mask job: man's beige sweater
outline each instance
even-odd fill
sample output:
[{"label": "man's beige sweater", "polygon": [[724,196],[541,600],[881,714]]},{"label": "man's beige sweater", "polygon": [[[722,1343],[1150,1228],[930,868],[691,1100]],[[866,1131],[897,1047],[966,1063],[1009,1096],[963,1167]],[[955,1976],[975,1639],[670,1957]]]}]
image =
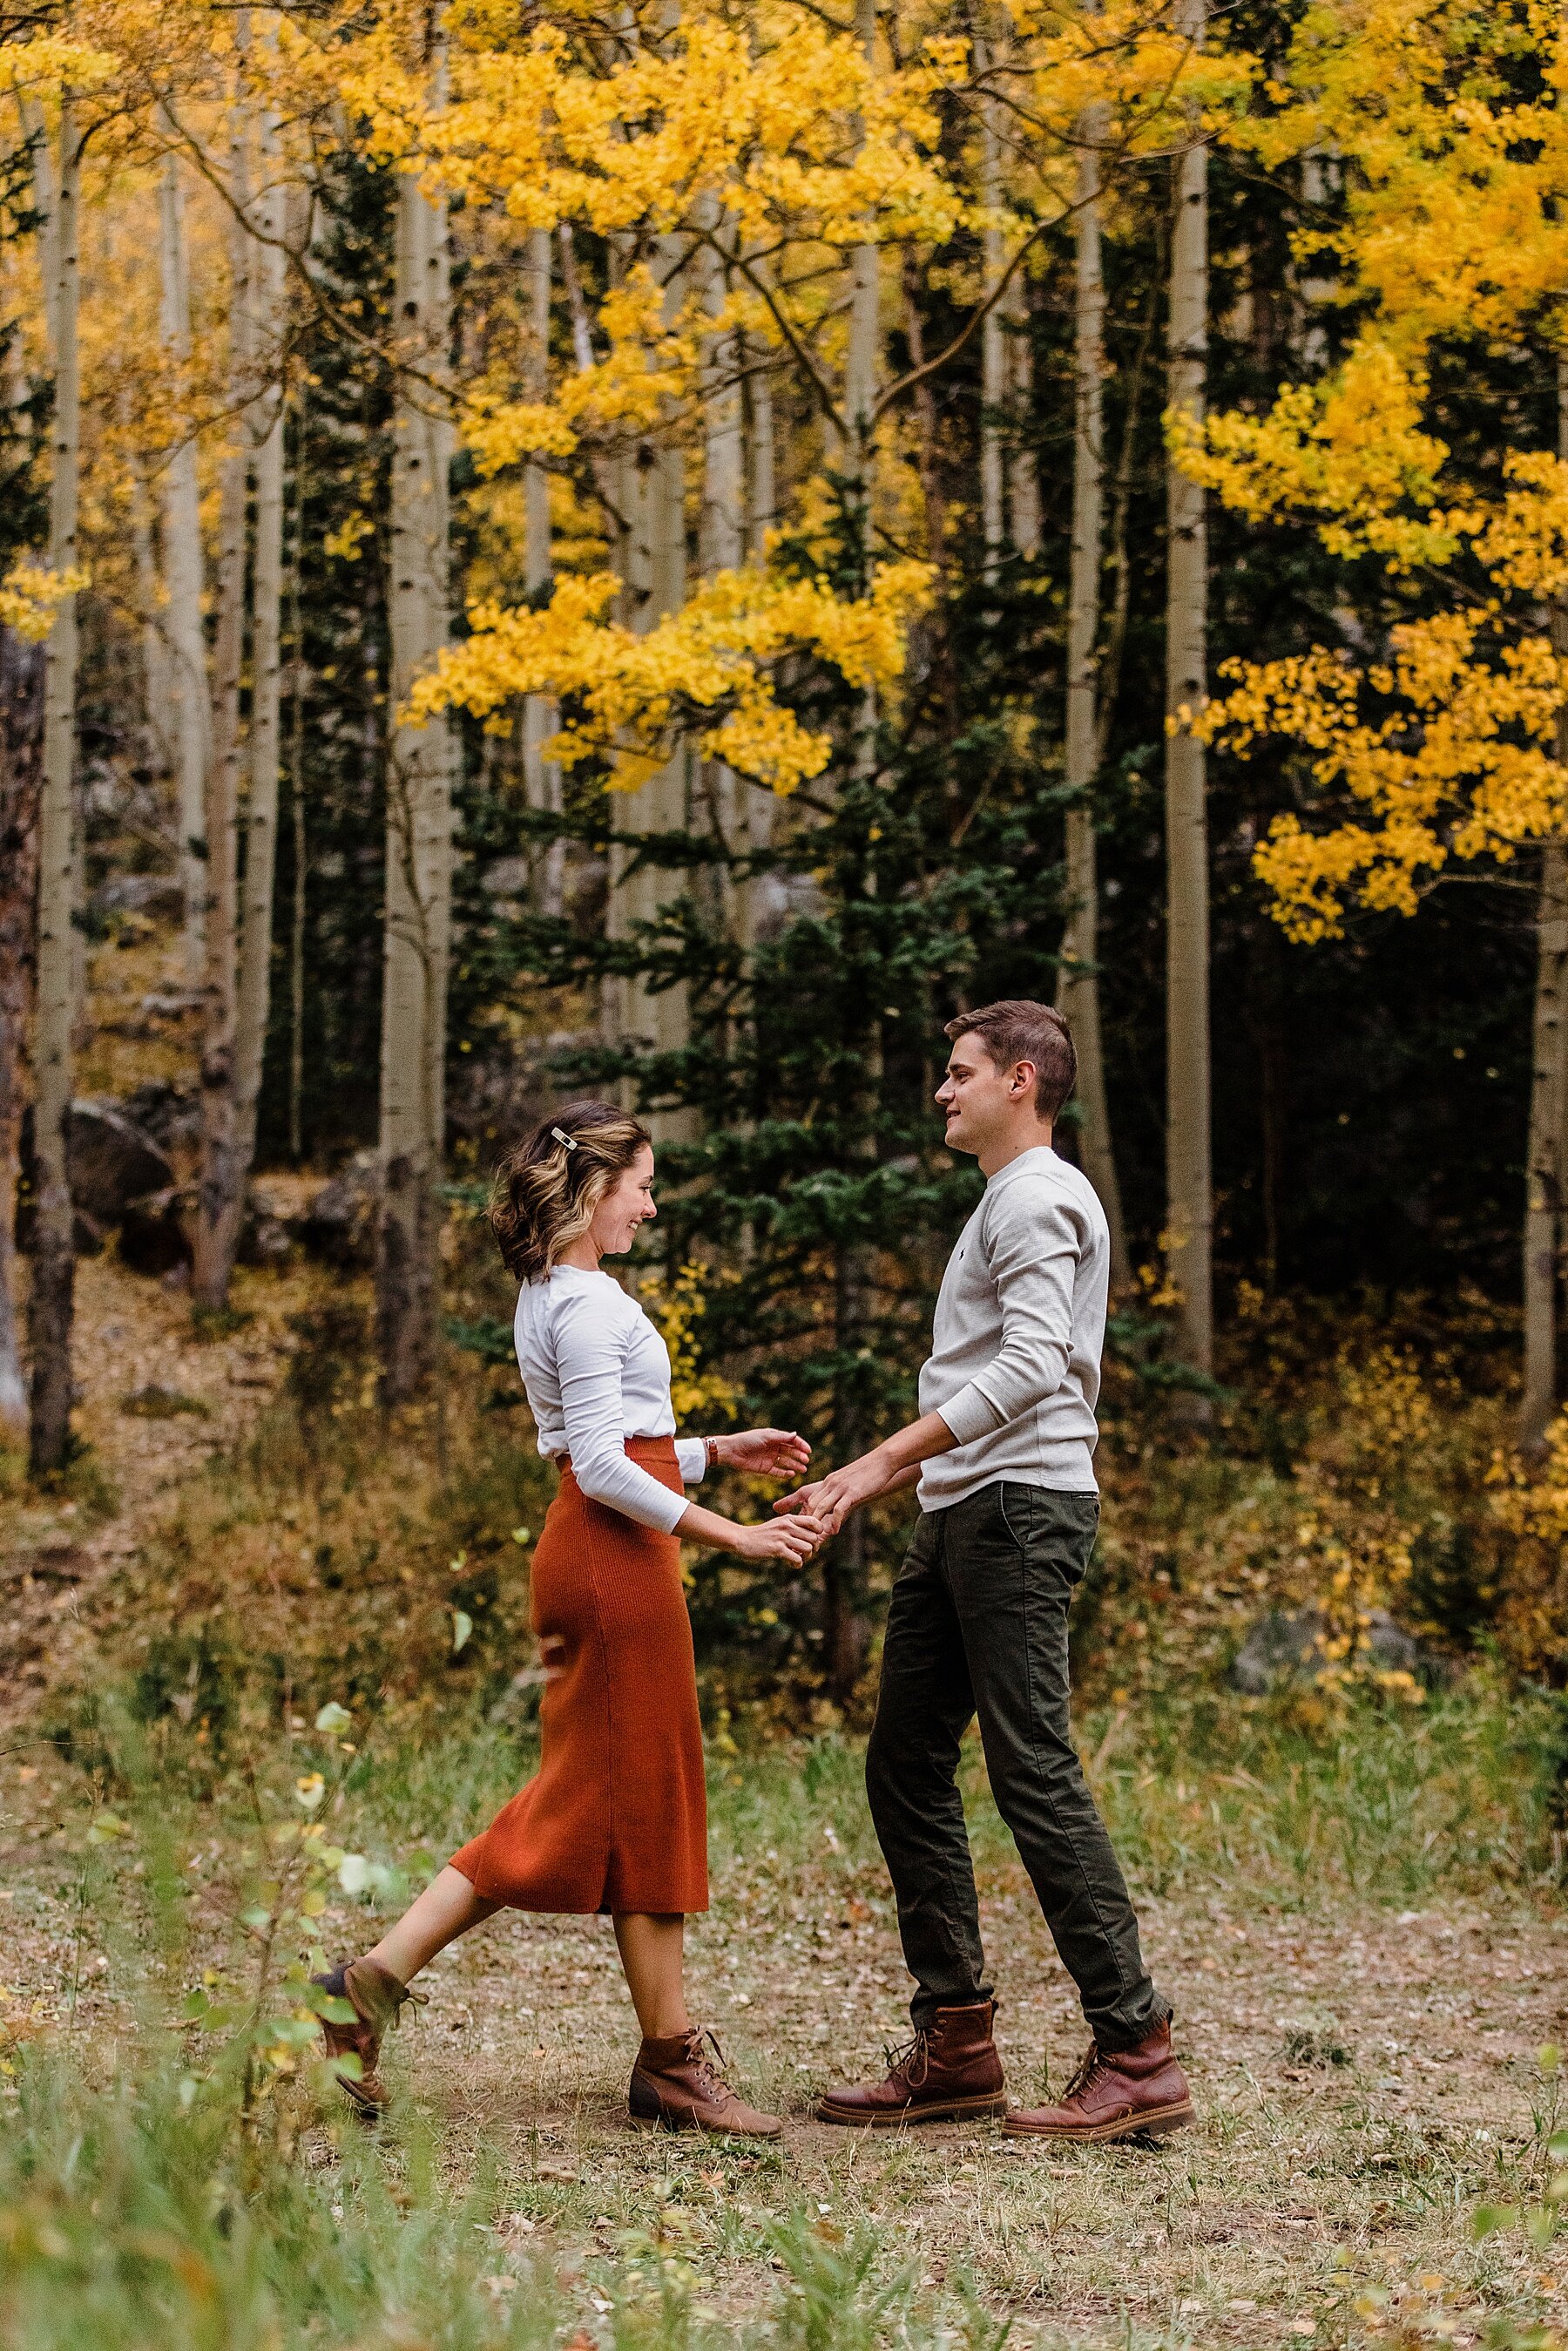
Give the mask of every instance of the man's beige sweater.
[{"label": "man's beige sweater", "polygon": [[923,1510],[943,1509],[986,1485],[1004,1479],[1071,1493],[1097,1490],[1091,1459],[1098,1437],[1095,1414],[1108,1294],[1109,1239],[1104,1211],[1086,1176],[1048,1146],[1028,1149],[992,1176],[949,1263],[936,1306],[932,1354],[919,1375],[919,1410],[940,1413],[958,1441],[954,1449],[926,1461],[918,1491]]}]

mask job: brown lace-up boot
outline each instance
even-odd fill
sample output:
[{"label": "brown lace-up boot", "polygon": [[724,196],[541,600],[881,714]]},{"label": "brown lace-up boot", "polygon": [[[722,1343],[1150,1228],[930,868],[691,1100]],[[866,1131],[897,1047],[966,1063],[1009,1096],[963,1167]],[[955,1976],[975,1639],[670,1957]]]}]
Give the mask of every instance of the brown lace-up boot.
[{"label": "brown lace-up boot", "polygon": [[1105,2053],[1093,2043],[1059,2104],[1008,2114],[1003,2129],[1010,2135],[1084,2143],[1105,2142],[1139,2134],[1160,2135],[1186,2126],[1195,2118],[1187,2080],[1172,2052],[1170,2021],[1168,2017],[1132,2050]]},{"label": "brown lace-up boot", "polygon": [[[783,2135],[782,2118],[747,2106],[728,2086],[718,2070],[725,2062],[714,2034],[693,2029],[684,2034],[663,2038],[644,2038],[629,2081],[628,2105],[633,2121],[646,2127],[692,2128],[713,2134],[773,2139]],[[704,2044],[711,2048],[717,2065],[709,2060]]]},{"label": "brown lace-up boot", "polygon": [[829,2091],[815,2109],[819,2119],[840,2126],[888,2128],[911,2124],[1000,2116],[1007,2112],[1002,2064],[993,2038],[994,2004],[987,2001],[968,2006],[939,2009],[929,2029],[918,2030],[910,2043],[888,2053],[889,2071],[883,2082]]},{"label": "brown lace-up boot", "polygon": [[322,2033],[328,2062],[350,2055],[360,2061],[358,2077],[340,2071],[336,2074],[339,2085],[361,2117],[374,2122],[389,2103],[390,2093],[378,2074],[381,2041],[406,2002],[424,2006],[427,1996],[413,1992],[377,1962],[362,1959],[311,1979],[315,1986],[335,2000],[346,2002],[353,2011],[352,2021],[322,2018]]}]

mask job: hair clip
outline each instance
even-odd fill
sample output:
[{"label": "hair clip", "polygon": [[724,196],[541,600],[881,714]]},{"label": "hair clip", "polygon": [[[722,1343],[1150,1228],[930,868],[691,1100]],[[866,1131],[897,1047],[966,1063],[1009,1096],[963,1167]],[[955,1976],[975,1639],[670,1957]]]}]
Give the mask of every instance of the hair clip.
[{"label": "hair clip", "polygon": [[553,1137],[568,1152],[575,1152],[578,1146],[577,1140],[565,1134],[557,1125],[553,1125],[551,1131]]}]

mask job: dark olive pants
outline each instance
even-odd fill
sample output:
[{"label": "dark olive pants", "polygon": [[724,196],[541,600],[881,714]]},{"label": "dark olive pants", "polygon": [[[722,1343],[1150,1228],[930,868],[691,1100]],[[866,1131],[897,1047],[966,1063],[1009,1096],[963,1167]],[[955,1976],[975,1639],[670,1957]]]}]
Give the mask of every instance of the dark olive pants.
[{"label": "dark olive pants", "polygon": [[937,2007],[989,1999],[972,1864],[956,1779],[962,1735],[977,1712],[992,1793],[1025,1864],[1062,1960],[1075,1980],[1093,2036],[1107,2051],[1133,2046],[1168,2011],[1146,1972],[1128,1889],[1070,1738],[1067,1622],[1070,1599],[1087,1565],[1097,1529],[1098,1496],[997,1482],[950,1507],[923,1514],[893,1593],[866,1776],[873,1819],[894,1886],[905,1959],[918,1986],[910,2009],[916,2026],[929,2024]]}]

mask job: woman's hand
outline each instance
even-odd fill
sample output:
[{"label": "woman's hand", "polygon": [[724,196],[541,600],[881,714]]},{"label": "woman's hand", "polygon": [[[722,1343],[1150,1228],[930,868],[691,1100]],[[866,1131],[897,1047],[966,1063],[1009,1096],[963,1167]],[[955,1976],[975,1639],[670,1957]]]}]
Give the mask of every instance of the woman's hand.
[{"label": "woman's hand", "polygon": [[774,1521],[750,1525],[736,1525],[727,1547],[742,1559],[759,1562],[776,1558],[800,1565],[811,1557],[829,1531],[817,1520],[803,1513]]},{"label": "woman's hand", "polygon": [[795,1432],[768,1427],[731,1434],[712,1440],[717,1459],[726,1465],[754,1476],[798,1477],[804,1474],[811,1458],[811,1445]]}]

